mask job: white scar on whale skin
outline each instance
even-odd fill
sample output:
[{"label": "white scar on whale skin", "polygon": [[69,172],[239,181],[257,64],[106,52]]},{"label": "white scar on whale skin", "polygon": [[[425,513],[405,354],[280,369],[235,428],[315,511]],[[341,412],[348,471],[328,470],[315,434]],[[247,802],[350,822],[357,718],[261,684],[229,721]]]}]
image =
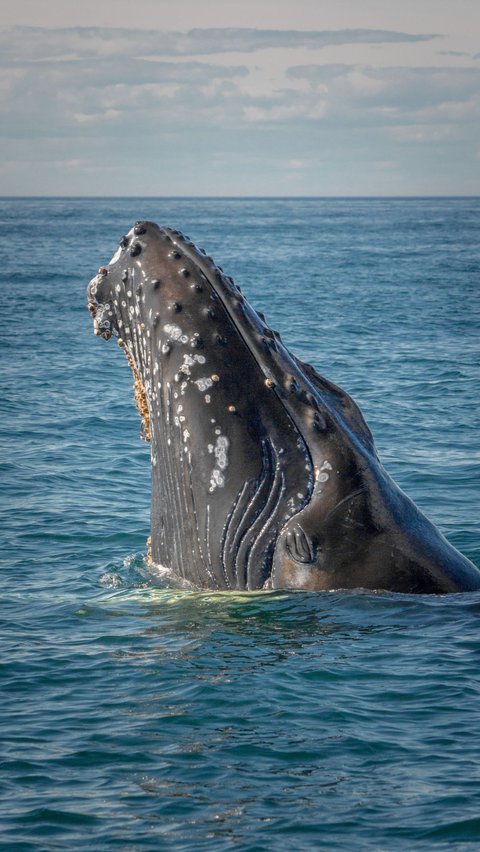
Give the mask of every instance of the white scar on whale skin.
[{"label": "white scar on whale skin", "polygon": [[329,477],[329,473],[326,471],[332,471],[332,466],[328,460],[324,460],[320,468],[317,472],[316,480],[320,483],[324,483],[328,481]]},{"label": "white scar on whale skin", "polygon": [[208,444],[208,450],[210,453],[214,453],[216,460],[216,467],[213,468],[210,484],[209,493],[213,492],[218,487],[223,487],[225,483],[225,479],[222,472],[228,467],[228,455],[229,439],[225,436],[220,434],[217,438],[215,446]]},{"label": "white scar on whale skin", "polygon": [[179,373],[180,372],[189,377],[191,373],[191,369],[196,363],[200,364],[204,364],[206,359],[203,355],[195,354],[193,356],[187,353],[183,357],[184,360],[182,365],[179,369]]},{"label": "white scar on whale skin", "polygon": [[188,335],[184,334],[180,326],[173,324],[167,324],[163,326],[163,330],[168,334],[171,339],[184,343],[188,343]]},{"label": "white scar on whale skin", "polygon": [[201,392],[207,390],[213,386],[213,380],[209,377],[206,377],[195,380],[195,384]]},{"label": "white scar on whale skin", "polygon": [[[181,382],[180,391],[181,396],[184,396],[186,389],[191,378],[191,370],[197,365],[203,365],[206,361],[205,356],[198,354],[191,355],[188,353],[184,353],[183,358],[183,363],[179,369],[179,373],[184,377],[184,381]],[[194,382],[200,390],[206,390],[211,386],[212,382],[210,378],[206,379],[195,380]]]}]

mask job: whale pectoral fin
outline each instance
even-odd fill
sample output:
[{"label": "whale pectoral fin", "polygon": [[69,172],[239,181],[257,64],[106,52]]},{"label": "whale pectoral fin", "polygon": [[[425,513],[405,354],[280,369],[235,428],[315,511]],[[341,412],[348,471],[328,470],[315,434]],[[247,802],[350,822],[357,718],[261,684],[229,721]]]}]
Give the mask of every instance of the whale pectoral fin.
[{"label": "whale pectoral fin", "polygon": [[297,523],[293,528],[286,533],[285,543],[285,547],[291,558],[300,563],[307,564],[312,564],[315,560],[315,548],[312,540],[301,526]]}]

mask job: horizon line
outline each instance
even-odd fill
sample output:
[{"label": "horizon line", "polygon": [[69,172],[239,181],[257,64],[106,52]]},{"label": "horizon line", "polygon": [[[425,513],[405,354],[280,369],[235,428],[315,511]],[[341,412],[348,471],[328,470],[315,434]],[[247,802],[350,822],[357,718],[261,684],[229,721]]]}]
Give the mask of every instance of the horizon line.
[{"label": "horizon line", "polygon": [[183,195],[155,195],[143,194],[121,195],[91,195],[85,194],[81,195],[71,194],[60,195],[34,194],[0,194],[0,200],[45,199],[45,200],[66,199],[78,200],[135,199],[168,200],[247,200],[251,201],[260,200],[376,200],[397,199],[401,200],[410,199],[480,199],[480,193],[464,194],[453,194],[405,194],[379,195],[375,194],[369,195],[274,195]]}]

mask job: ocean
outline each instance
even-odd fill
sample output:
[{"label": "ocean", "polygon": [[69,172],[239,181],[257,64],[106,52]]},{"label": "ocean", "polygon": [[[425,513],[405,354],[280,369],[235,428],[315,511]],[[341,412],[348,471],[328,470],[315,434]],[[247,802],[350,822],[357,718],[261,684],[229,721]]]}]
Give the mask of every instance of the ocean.
[{"label": "ocean", "polygon": [[123,199],[0,199],[3,242],[0,339],[2,372],[1,465],[1,658],[0,847],[9,850],[206,850],[246,852],[334,849],[375,850],[471,849],[480,844],[480,595],[414,596],[361,591],[322,593],[215,593],[184,591],[152,582],[144,565],[149,524],[149,447],[139,440],[140,424],[133,402],[132,378],[119,347],[94,337],[84,293],[89,279],[110,259],[122,234],[138,219],[148,218],[184,231],[229,273],[295,353],[348,391],[361,406],[387,470],[456,547],[480,566],[479,459],[480,199]]}]

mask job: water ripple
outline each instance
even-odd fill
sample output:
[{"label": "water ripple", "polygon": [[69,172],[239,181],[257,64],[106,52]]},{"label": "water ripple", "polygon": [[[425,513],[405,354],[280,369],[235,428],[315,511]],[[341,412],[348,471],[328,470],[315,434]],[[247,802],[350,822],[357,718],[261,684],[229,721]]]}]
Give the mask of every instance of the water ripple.
[{"label": "water ripple", "polygon": [[[457,546],[480,563],[478,496],[478,231],[479,200],[269,200],[27,199],[0,203],[0,214],[11,249],[1,268],[3,396],[0,441],[3,600],[1,616],[2,750],[0,775],[2,844],[11,850],[215,850],[470,849],[479,844],[480,753],[479,594],[432,597],[345,592],[319,594],[274,592],[242,594],[185,591],[149,576],[144,561],[149,522],[149,453],[138,440],[139,425],[132,401],[131,377],[115,348],[95,341],[84,306],[86,281],[135,219],[147,217],[179,226],[213,253],[299,354],[355,395],[363,407],[388,470]],[[30,262],[20,272],[15,261],[28,241]]]}]

